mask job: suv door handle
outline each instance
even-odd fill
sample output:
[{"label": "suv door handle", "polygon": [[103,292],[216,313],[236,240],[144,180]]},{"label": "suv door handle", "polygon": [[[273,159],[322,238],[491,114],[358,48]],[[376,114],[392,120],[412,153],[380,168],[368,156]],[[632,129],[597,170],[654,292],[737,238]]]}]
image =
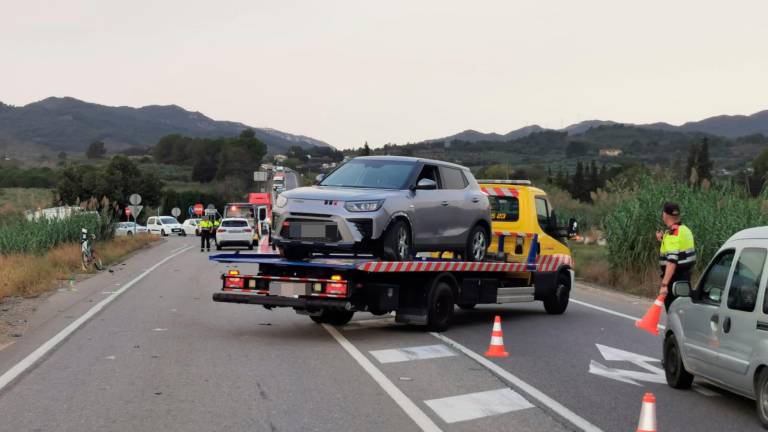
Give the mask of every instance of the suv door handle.
[{"label": "suv door handle", "polygon": [[448,201],[442,201],[441,204],[441,206],[448,206],[449,202],[448,204]]}]

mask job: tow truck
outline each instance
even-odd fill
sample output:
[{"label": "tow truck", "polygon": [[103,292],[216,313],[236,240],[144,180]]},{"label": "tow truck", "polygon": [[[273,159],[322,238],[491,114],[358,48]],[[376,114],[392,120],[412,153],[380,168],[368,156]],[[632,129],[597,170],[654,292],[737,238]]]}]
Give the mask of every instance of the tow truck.
[{"label": "tow truck", "polygon": [[[576,234],[577,224],[572,218],[567,227],[557,227],[555,217],[544,191],[533,187],[526,181],[480,181],[480,186],[492,198],[494,239],[489,248],[488,260],[481,262],[465,262],[440,254],[419,257],[410,261],[382,261],[372,257],[349,255],[316,255],[306,260],[294,261],[269,254],[227,253],[212,255],[208,259],[231,266],[222,276],[222,289],[213,294],[213,301],[219,302],[261,305],[267,309],[289,307],[319,323],[342,325],[348,323],[356,312],[369,312],[375,315],[382,315],[395,311],[395,322],[424,326],[431,331],[444,331],[450,326],[455,306],[470,310],[478,304],[500,304],[542,301],[547,314],[563,314],[568,306],[570,290],[574,280],[573,262],[565,239]],[[239,268],[254,264],[258,266],[256,272],[244,273]]]}]

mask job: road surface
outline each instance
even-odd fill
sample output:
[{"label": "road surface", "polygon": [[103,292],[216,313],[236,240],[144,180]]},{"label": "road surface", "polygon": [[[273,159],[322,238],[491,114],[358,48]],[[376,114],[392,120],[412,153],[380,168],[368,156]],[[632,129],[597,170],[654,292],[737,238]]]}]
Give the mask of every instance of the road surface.
[{"label": "road surface", "polygon": [[[76,284],[75,291],[57,292],[45,302],[31,320],[34,328],[0,352],[0,431],[405,431],[469,431],[480,430],[535,431],[591,430],[635,431],[643,392],[656,393],[660,430],[760,431],[753,402],[699,382],[694,391],[675,391],[659,381],[661,339],[636,331],[630,317],[643,314],[647,302],[580,286],[573,293],[575,300],[563,316],[547,316],[540,304],[485,306],[472,311],[457,311],[455,326],[440,335],[393,323],[393,318],[359,314],[349,325],[337,328],[318,325],[288,309],[269,311],[256,306],[212,303],[211,295],[219,286],[223,265],[212,263],[194,247],[196,238],[173,238],[128,260],[125,264]],[[488,360],[481,357],[488,346],[493,315],[501,315],[508,358]],[[616,355],[650,357],[633,362],[614,359]]]}]

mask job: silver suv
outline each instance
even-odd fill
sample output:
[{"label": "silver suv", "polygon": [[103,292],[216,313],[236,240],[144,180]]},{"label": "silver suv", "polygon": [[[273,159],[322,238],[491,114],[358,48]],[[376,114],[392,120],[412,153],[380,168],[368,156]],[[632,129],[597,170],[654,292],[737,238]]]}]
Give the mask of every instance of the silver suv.
[{"label": "silver suv", "polygon": [[277,198],[273,212],[273,242],[284,256],[290,259],[304,259],[312,253],[344,252],[373,254],[387,260],[401,261],[411,259],[415,252],[430,251],[453,251],[469,261],[482,261],[485,257],[491,224],[489,200],[481,190],[469,169],[452,163],[405,157],[377,156],[354,158],[322,178],[317,186],[298,188],[283,193]]},{"label": "silver suv", "polygon": [[694,375],[703,377],[724,388],[757,400],[757,413],[764,426],[768,427],[768,296],[766,292],[766,258],[768,254],[768,226],[744,230],[731,237],[722,247],[711,262],[694,290],[687,282],[678,282],[673,287],[673,292],[680,297],[671,304],[664,346],[664,364],[668,384],[675,388],[690,388]]}]

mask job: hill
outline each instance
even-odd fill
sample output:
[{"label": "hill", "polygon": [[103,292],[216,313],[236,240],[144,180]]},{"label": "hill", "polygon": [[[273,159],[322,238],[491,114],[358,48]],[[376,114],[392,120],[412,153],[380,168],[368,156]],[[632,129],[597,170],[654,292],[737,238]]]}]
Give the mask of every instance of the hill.
[{"label": "hill", "polygon": [[83,152],[92,141],[99,140],[104,141],[111,152],[134,147],[145,147],[155,145],[162,136],[175,133],[187,136],[204,138],[237,136],[241,131],[249,127],[254,130],[256,137],[268,146],[272,153],[284,153],[290,146],[297,145],[307,148],[314,146],[330,146],[325,142],[301,135],[296,135],[267,128],[255,128],[241,123],[214,120],[199,112],[188,111],[176,105],[153,105],[136,108],[124,106],[115,107],[86,102],[70,97],[52,97],[21,107],[15,107],[0,103],[0,151],[22,152],[30,146],[38,152],[48,149],[52,151]]}]

